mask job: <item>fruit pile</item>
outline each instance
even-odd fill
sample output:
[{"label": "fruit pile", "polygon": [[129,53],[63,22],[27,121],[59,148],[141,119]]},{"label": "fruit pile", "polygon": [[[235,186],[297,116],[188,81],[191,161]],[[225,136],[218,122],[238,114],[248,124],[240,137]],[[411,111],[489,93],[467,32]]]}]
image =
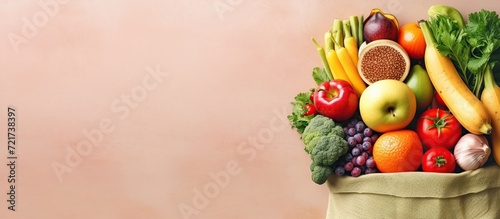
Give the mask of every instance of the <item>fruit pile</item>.
[{"label": "fruit pile", "polygon": [[470,13],[467,21],[455,7],[444,5],[435,5],[428,9],[428,19],[400,25],[396,17],[374,8],[368,16],[351,16],[347,19],[334,19],[332,27],[325,34],[323,47],[316,39],[312,39],[324,66],[313,68],[312,76],[317,86],[296,95],[292,103],[293,109],[288,118],[305,144],[305,150],[312,160],[311,166],[312,180],[318,184],[323,184],[332,175],[357,177],[365,174],[416,171],[450,173],[475,170],[495,161],[500,166],[500,116],[497,112],[500,107],[500,75],[495,63],[500,61],[500,20],[497,12],[485,10]]}]

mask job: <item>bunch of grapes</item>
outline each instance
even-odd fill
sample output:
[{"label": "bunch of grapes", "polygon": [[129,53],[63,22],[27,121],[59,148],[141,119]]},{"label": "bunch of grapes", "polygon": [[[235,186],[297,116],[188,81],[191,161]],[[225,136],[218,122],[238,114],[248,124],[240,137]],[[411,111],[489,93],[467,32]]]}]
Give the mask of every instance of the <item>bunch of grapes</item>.
[{"label": "bunch of grapes", "polygon": [[379,135],[371,129],[365,125],[363,121],[357,118],[353,118],[344,124],[345,138],[348,142],[349,148],[348,152],[343,156],[334,164],[335,174],[340,176],[349,174],[352,176],[357,177],[363,174],[378,173],[375,162],[372,155],[373,146]]}]

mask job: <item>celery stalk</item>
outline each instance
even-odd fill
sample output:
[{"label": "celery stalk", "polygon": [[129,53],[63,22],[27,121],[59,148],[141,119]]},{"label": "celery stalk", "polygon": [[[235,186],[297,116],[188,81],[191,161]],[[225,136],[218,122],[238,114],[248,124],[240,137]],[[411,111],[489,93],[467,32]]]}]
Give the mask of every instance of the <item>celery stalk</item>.
[{"label": "celery stalk", "polygon": [[358,32],[359,26],[359,20],[358,16],[350,16],[349,21],[350,23],[352,36],[355,38],[357,44],[359,45],[359,30]]},{"label": "celery stalk", "polygon": [[359,18],[359,25],[357,31],[358,29],[358,36],[359,34],[358,43],[358,48],[364,41],[364,37],[363,33],[364,25],[364,17],[362,14]]}]

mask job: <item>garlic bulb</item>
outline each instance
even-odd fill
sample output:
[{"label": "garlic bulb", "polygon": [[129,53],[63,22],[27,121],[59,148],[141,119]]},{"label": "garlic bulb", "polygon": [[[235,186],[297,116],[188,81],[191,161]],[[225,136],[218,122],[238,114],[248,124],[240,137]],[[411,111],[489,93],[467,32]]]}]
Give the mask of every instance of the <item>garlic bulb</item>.
[{"label": "garlic bulb", "polygon": [[467,170],[474,170],[479,168],[483,166],[487,161],[491,152],[488,142],[485,136],[468,133],[461,137],[457,143],[454,149],[454,155],[457,163],[462,169]]}]

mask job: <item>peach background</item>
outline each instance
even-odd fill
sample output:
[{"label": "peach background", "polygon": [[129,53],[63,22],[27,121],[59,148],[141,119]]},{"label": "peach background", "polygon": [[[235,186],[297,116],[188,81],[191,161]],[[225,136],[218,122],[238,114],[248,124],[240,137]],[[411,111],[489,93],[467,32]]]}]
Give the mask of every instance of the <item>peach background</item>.
[{"label": "peach background", "polygon": [[[353,14],[367,14],[374,6],[398,16],[401,24],[425,18],[428,7],[439,1],[303,1],[223,0],[201,1],[129,1],[109,0],[105,1],[3,0],[0,4],[0,122],[0,140],[0,218],[183,218],[179,208],[189,206],[197,213],[188,218],[325,218],[328,196],[326,186],[319,186],[310,181],[309,160],[297,133],[290,129],[285,117],[290,111],[290,102],[296,94],[315,85],[310,75],[312,68],[321,64],[310,37],[321,39],[334,18],[345,18]],[[7,210],[7,185],[6,110],[8,105],[16,105],[18,126],[16,213]],[[500,7],[493,1],[450,1],[438,2],[454,5],[465,13],[483,8],[499,11]],[[16,50],[8,38],[9,34],[23,35],[24,18],[33,23],[33,17],[38,19],[38,27]],[[47,17],[39,2],[56,2],[58,10]],[[60,181],[52,166],[56,163],[66,166],[72,172],[63,174]],[[95,146],[90,144],[84,132],[101,133]],[[66,155],[79,149],[81,159],[65,162]],[[145,69],[149,67],[162,73],[154,77]],[[223,14],[214,9],[214,5],[227,9]],[[131,102],[127,106],[126,98],[131,96]],[[222,181],[214,180],[214,175],[219,176]]]}]

